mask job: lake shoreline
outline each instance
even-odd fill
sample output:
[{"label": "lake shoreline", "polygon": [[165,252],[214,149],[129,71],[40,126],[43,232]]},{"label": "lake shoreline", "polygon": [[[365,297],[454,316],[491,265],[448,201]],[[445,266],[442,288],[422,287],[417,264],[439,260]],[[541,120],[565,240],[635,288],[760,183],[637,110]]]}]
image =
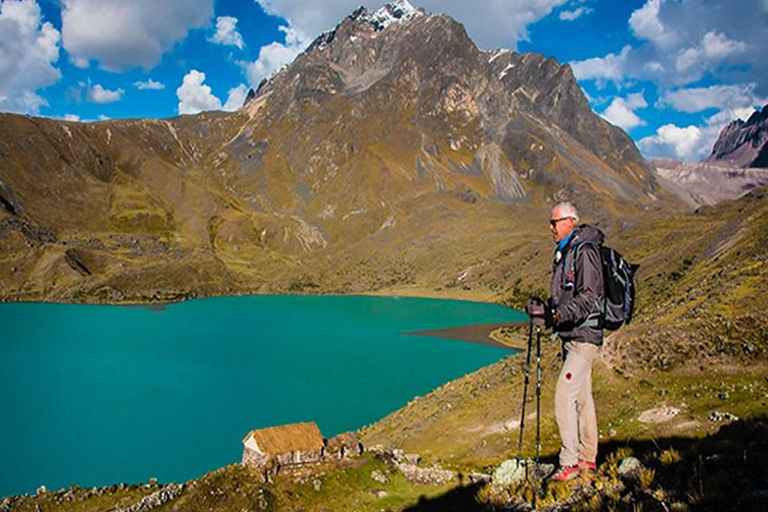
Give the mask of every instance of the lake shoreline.
[{"label": "lake shoreline", "polygon": [[[0,316],[10,340],[0,348],[0,372],[8,421],[4,424],[0,457],[19,475],[3,479],[3,493],[31,490],[41,484],[54,488],[72,481],[96,486],[114,481],[142,481],[145,475],[180,480],[235,460],[243,434],[254,428],[311,420],[317,422],[326,436],[355,429],[375,421],[435,387],[507,355],[500,347],[479,346],[431,337],[402,336],[405,332],[459,325],[514,321],[523,315],[499,305],[452,300],[358,296],[261,295],[244,297],[212,297],[197,301],[121,307],[82,308],[83,304],[15,303],[0,305]],[[173,446],[196,445],[206,438],[199,460]],[[127,463],[128,470],[109,469],[97,454],[107,450],[116,469]],[[73,443],[35,443],[40,436],[53,436]],[[144,463],[132,463],[132,453],[151,454]],[[154,419],[150,427],[136,423],[148,415]],[[24,371],[28,361],[36,361],[34,372]],[[49,472],[47,459],[61,461]],[[205,410],[208,420],[202,421],[196,410]],[[47,425],[45,434],[29,425]]]}]

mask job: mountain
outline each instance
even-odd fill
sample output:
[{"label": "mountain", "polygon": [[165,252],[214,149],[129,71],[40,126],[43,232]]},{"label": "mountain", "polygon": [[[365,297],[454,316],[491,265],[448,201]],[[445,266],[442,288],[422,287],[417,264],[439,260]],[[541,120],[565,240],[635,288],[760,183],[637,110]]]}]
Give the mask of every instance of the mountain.
[{"label": "mountain", "polygon": [[0,293],[7,300],[142,302],[218,294],[308,292],[351,293],[395,288],[421,294],[468,294],[483,298],[508,295],[531,253],[550,246],[545,219],[552,201],[568,197],[581,203],[585,218],[605,226],[625,227],[681,208],[678,199],[659,188],[652,171],[625,133],[593,114],[569,67],[539,54],[478,50],[459,23],[444,15],[431,15],[401,0],[375,11],[360,8],[313,42],[295,61],[261,84],[238,113],[211,112],[162,120],[139,119],[78,123],[0,114]]},{"label": "mountain", "polygon": [[746,122],[739,119],[733,121],[722,130],[713,148],[712,154],[705,160],[709,162],[721,162],[726,161],[738,167],[745,168],[768,168],[768,104],[759,111],[755,111]]},{"label": "mountain", "polygon": [[726,199],[734,199],[757,187],[768,184],[768,104],[759,111],[755,111],[746,122],[740,119],[732,121],[721,132],[710,155],[705,159],[696,163],[685,163],[670,159],[651,159],[655,166],[659,182],[665,189],[677,194],[692,206],[711,205]]}]

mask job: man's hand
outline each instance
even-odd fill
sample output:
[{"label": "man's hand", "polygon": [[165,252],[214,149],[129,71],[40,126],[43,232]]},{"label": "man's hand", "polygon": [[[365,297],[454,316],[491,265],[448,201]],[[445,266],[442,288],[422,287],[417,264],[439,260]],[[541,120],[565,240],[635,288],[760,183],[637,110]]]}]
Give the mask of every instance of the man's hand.
[{"label": "man's hand", "polygon": [[541,298],[532,296],[528,301],[525,307],[525,312],[531,319],[534,326],[541,327],[550,328],[556,325],[555,318],[555,313],[553,309],[550,305],[549,301],[545,302]]},{"label": "man's hand", "polygon": [[527,302],[525,307],[525,311],[528,316],[532,318],[537,317],[544,316],[545,304],[543,300],[539,297],[531,296]]}]

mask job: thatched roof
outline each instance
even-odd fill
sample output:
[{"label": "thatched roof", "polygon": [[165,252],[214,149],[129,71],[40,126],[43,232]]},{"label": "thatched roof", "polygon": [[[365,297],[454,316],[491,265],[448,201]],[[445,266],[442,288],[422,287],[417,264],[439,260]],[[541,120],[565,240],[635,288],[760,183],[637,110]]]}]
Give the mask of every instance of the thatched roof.
[{"label": "thatched roof", "polygon": [[322,448],[324,444],[323,437],[315,422],[306,422],[256,430],[252,430],[243,440],[244,445],[252,435],[260,449],[264,453],[272,456],[295,451],[309,452]]}]

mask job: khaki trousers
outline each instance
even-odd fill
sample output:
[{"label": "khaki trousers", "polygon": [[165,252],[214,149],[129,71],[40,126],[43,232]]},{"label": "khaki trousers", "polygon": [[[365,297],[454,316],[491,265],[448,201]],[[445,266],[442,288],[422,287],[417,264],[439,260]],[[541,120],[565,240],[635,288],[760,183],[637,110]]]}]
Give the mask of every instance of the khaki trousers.
[{"label": "khaki trousers", "polygon": [[555,393],[555,413],[562,444],[559,459],[561,466],[575,466],[579,459],[595,463],[597,454],[598,436],[595,407],[592,393],[591,372],[592,364],[597,354],[599,347],[593,344],[584,342],[567,342],[564,346],[566,357],[557,382]]}]

